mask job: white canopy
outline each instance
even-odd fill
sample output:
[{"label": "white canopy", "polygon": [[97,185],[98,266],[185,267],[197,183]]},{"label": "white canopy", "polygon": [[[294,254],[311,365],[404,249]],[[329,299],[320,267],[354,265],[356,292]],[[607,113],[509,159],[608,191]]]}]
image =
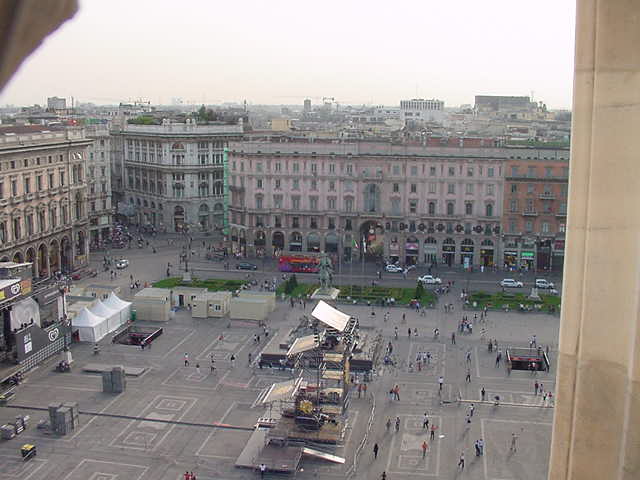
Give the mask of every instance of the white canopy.
[{"label": "white canopy", "polygon": [[98,300],[94,306],[89,310],[96,315],[107,319],[108,329],[109,333],[117,329],[120,325],[120,312],[107,307],[101,300]]},{"label": "white canopy", "polygon": [[340,332],[343,332],[350,319],[350,316],[334,308],[325,302],[321,300],[311,313],[311,315],[316,319],[330,327]]},{"label": "white canopy", "polygon": [[120,318],[120,325],[127,323],[130,319],[131,313],[131,302],[127,302],[122,300],[118,298],[114,292],[111,292],[108,298],[103,302],[106,307],[119,312]]},{"label": "white canopy", "polygon": [[72,327],[79,332],[79,341],[96,342],[103,338],[108,332],[108,322],[106,318],[96,315],[85,307],[84,307],[72,321]]}]

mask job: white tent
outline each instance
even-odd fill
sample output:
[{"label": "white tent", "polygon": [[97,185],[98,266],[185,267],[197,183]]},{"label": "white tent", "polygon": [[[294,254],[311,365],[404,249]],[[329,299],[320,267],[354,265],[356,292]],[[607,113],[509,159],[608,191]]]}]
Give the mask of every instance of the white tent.
[{"label": "white tent", "polygon": [[131,315],[131,302],[127,302],[120,299],[112,292],[107,299],[103,302],[106,307],[119,312],[120,318],[120,325],[127,323],[130,319]]},{"label": "white tent", "polygon": [[107,319],[94,314],[85,307],[84,307],[72,321],[72,327],[79,332],[79,341],[96,342],[102,339],[108,332],[108,323]]},{"label": "white tent", "polygon": [[120,325],[120,312],[107,307],[101,300],[98,300],[94,306],[89,310],[96,315],[107,319],[108,333],[112,332],[117,329]]}]

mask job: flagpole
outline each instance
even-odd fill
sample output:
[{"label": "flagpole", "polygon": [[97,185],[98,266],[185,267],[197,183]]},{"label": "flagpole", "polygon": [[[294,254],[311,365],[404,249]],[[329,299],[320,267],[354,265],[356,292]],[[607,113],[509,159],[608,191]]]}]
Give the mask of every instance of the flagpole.
[{"label": "flagpole", "polygon": [[365,265],[365,259],[366,249],[365,238],[363,235],[362,242],[362,277],[364,277]]}]

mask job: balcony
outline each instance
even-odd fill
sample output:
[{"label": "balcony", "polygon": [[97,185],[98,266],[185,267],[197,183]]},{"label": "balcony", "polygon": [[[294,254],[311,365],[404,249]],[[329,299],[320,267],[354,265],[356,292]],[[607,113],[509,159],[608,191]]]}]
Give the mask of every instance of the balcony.
[{"label": "balcony", "polygon": [[539,199],[544,200],[555,200],[556,198],[555,194],[550,192],[546,192],[539,194]]},{"label": "balcony", "polygon": [[565,212],[560,211],[556,213],[556,217],[561,217],[563,218],[567,216],[566,210]]},{"label": "balcony", "polygon": [[522,213],[523,216],[534,216],[532,217],[538,216],[538,212],[534,210],[524,210]]}]

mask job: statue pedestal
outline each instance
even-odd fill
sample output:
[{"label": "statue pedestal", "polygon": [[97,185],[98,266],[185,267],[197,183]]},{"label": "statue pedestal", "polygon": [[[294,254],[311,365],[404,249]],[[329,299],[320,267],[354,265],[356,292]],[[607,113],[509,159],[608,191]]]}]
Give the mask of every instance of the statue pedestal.
[{"label": "statue pedestal", "polygon": [[327,301],[336,300],[339,294],[340,290],[336,288],[331,287],[326,289],[320,288],[316,289],[313,293],[310,298],[313,300],[323,300]]},{"label": "statue pedestal", "polygon": [[538,288],[534,287],[533,287],[529,296],[527,297],[531,300],[538,301],[542,300],[538,293]]}]

